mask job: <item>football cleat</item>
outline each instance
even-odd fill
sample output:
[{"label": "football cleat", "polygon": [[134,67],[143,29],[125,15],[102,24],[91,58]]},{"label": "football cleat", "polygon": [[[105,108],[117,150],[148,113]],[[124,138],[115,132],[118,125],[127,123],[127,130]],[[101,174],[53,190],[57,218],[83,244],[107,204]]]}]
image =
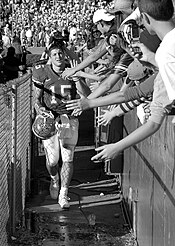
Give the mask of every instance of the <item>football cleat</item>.
[{"label": "football cleat", "polygon": [[59,197],[58,202],[61,208],[63,209],[67,209],[71,206],[70,205],[68,201],[70,200],[70,198],[64,195],[61,195],[60,193]]}]

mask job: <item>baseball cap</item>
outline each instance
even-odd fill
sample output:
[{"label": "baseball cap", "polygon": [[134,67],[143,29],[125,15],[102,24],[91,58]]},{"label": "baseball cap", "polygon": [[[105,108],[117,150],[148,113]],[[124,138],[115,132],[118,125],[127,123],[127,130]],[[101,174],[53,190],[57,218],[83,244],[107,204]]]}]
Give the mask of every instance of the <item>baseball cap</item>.
[{"label": "baseball cap", "polygon": [[128,67],[127,74],[131,81],[132,80],[140,80],[146,76],[146,75],[147,70],[146,67],[141,64],[138,60],[139,59],[134,59],[134,60]]},{"label": "baseball cap", "polygon": [[114,8],[112,9],[107,10],[108,13],[113,14],[117,13],[118,12],[122,12],[131,8],[131,7],[134,2],[134,0],[114,0]]},{"label": "baseball cap", "polygon": [[116,16],[109,14],[111,13],[106,12],[108,11],[104,9],[99,9],[95,11],[93,17],[93,23],[97,23],[97,22],[102,20],[105,21],[110,21],[114,19],[115,17]]}]

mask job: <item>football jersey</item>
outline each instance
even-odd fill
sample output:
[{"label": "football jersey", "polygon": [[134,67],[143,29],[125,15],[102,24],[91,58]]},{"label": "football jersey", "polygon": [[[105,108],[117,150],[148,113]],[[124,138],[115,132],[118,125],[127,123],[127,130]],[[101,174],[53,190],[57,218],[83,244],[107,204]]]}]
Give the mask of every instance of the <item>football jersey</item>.
[{"label": "football jersey", "polygon": [[76,98],[76,90],[75,83],[72,81],[63,79],[62,77],[52,70],[51,65],[46,64],[48,65],[37,65],[33,68],[32,79],[35,84],[35,86],[40,88],[43,89],[43,102],[46,108],[47,109],[51,111],[54,115],[59,114],[69,114],[69,115],[73,112],[66,109],[66,102],[67,100],[71,100]]}]

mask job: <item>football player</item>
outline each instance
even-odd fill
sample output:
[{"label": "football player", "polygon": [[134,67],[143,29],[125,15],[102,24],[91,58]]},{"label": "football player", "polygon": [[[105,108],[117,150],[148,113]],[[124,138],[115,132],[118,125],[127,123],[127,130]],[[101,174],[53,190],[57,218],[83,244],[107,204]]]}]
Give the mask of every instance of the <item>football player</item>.
[{"label": "football player", "polygon": [[[49,63],[44,65],[34,65],[32,79],[34,84],[35,98],[35,107],[37,114],[35,121],[32,128],[35,134],[42,139],[46,157],[46,166],[51,178],[50,187],[50,194],[53,199],[58,199],[58,202],[63,209],[69,208],[68,188],[73,174],[73,160],[75,147],[78,139],[78,131],[79,123],[77,118],[71,115],[71,111],[66,109],[66,101],[77,97],[77,87],[84,95],[86,88],[84,84],[80,82],[78,78],[74,78],[74,84],[71,80],[63,79],[61,75],[65,68],[65,50],[64,41],[53,39],[48,48]],[[59,171],[58,164],[61,154],[62,160],[62,166]]]}]

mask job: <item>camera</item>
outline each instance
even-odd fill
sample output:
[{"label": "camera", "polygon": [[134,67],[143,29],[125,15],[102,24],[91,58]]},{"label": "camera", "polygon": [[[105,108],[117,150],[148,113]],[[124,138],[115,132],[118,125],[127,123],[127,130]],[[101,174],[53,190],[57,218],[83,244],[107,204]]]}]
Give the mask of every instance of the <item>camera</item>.
[{"label": "camera", "polygon": [[133,22],[131,25],[131,42],[135,42],[133,43],[138,42],[139,42],[140,34],[139,26],[138,26],[136,22]]},{"label": "camera", "polygon": [[[135,21],[131,26],[131,47],[133,43],[134,44],[137,43],[140,41],[140,29],[137,23]],[[134,53],[140,54],[142,53],[139,47],[132,47],[134,51]]]},{"label": "camera", "polygon": [[[124,40],[125,44],[130,45],[138,43],[140,38],[140,28],[136,21],[131,19],[131,20],[126,21],[122,26],[119,31],[119,36]],[[139,47],[133,47],[133,49],[134,53],[141,54],[141,51]]]}]

